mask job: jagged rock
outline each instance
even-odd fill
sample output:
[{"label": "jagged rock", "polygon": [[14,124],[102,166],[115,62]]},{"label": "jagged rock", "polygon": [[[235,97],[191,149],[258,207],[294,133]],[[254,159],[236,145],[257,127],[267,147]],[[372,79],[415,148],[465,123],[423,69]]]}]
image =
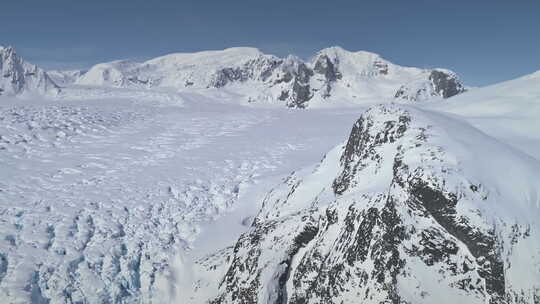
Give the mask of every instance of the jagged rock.
[{"label": "jagged rock", "polygon": [[17,55],[13,47],[0,48],[0,95],[19,95],[24,93],[45,94],[53,94],[58,92],[58,87],[51,79],[44,70],[36,66],[25,61]]}]

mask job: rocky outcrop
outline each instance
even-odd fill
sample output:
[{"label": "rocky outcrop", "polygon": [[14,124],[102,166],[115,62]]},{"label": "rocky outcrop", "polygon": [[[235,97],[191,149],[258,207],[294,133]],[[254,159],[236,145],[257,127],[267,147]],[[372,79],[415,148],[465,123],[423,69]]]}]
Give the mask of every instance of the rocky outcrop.
[{"label": "rocky outcrop", "polygon": [[59,89],[57,85],[50,78],[45,71],[38,67],[25,61],[17,55],[13,47],[8,47],[4,48],[0,47],[0,95],[19,95],[25,93],[44,94],[57,93]]},{"label": "rocky outcrop", "polygon": [[[327,154],[322,162],[306,174],[294,173],[268,194],[250,230],[242,235],[228,253],[225,273],[219,284],[219,293],[210,303],[509,303],[537,303],[540,296],[540,258],[536,255],[529,259],[530,254],[516,266],[511,262],[517,255],[540,251],[540,245],[535,236],[538,231],[532,219],[514,218],[508,214],[538,213],[538,208],[528,209],[527,203],[509,205],[506,212],[495,209],[494,204],[503,198],[502,192],[491,191],[493,185],[471,182],[479,177],[465,174],[457,159],[460,155],[451,140],[447,150],[437,139],[447,135],[446,129],[435,126],[433,121],[421,112],[393,105],[375,107],[368,111],[356,122],[346,143]],[[522,265],[528,265],[536,278],[524,283],[520,278]]]}]

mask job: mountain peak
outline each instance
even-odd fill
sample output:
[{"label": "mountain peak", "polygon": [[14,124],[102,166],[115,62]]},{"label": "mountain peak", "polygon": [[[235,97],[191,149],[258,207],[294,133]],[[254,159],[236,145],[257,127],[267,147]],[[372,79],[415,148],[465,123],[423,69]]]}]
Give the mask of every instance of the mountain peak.
[{"label": "mountain peak", "polygon": [[[540,296],[537,285],[539,257],[529,254],[538,250],[537,226],[538,207],[532,205],[537,198],[524,196],[521,191],[506,191],[521,183],[507,181],[502,184],[492,181],[490,171],[477,170],[476,162],[491,167],[501,181],[509,165],[494,166],[502,158],[515,165],[512,176],[533,176],[538,170],[538,163],[507,149],[500,143],[452,118],[396,104],[376,106],[364,113],[354,125],[347,142],[328,153],[318,165],[293,173],[265,197],[261,210],[251,226],[225,254],[210,256],[206,272],[215,272],[215,265],[221,265],[219,292],[211,303],[354,303],[507,303],[506,299],[516,299],[515,303],[531,303]],[[538,184],[527,182],[532,191],[538,191]],[[442,294],[452,300],[440,301]]]},{"label": "mountain peak", "polygon": [[27,62],[17,55],[15,49],[11,46],[0,48],[0,70],[2,77],[0,80],[0,95],[18,95],[24,93],[35,93],[42,94],[54,92],[58,92],[58,87],[49,77],[45,71],[35,65]]},{"label": "mountain peak", "polygon": [[369,60],[382,59],[380,55],[372,52],[360,50],[361,51],[350,51],[343,48],[339,46],[334,46],[326,48],[321,50],[316,53],[315,57],[323,56],[324,55],[332,57],[346,57],[365,58],[365,60]]},{"label": "mountain peak", "polygon": [[202,51],[191,53],[174,53],[158,57],[147,61],[147,63],[168,62],[170,63],[176,61],[180,62],[198,60],[215,62],[219,60],[226,62],[233,62],[242,58],[246,58],[257,57],[264,54],[256,48],[248,47],[234,47],[232,48],[228,48],[221,50],[216,50]]}]

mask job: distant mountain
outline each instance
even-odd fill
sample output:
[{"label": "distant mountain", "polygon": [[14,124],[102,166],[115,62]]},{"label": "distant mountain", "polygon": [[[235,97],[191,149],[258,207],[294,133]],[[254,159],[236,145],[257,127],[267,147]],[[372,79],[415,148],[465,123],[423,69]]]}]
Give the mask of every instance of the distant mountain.
[{"label": "distant mountain", "polygon": [[0,80],[0,95],[42,94],[53,94],[58,92],[59,88],[43,69],[25,61],[17,55],[13,47],[0,47],[0,71],[1,75]]},{"label": "distant mountain", "polygon": [[328,153],[318,165],[292,174],[279,186],[268,193],[249,231],[241,235],[233,246],[200,260],[197,264],[202,279],[196,285],[196,293],[200,297],[211,295],[210,303],[511,303],[537,303],[540,297],[540,243],[538,219],[540,212],[538,204],[540,163],[490,137],[461,121],[439,114],[397,105],[379,105],[365,112],[354,125],[347,142]]},{"label": "distant mountain", "polygon": [[86,71],[82,70],[51,70],[47,71],[48,76],[58,85],[61,86],[66,86],[74,84]]},{"label": "distant mountain", "polygon": [[327,104],[332,101],[340,101],[348,103],[371,103],[375,100],[387,99],[408,102],[419,102],[434,98],[447,98],[464,92],[465,88],[456,75],[448,70],[438,69],[420,69],[395,65],[376,54],[367,52],[350,52],[338,47],[331,47],[320,51],[308,62],[293,56],[282,58],[264,54],[253,48],[232,48],[221,51],[208,51],[196,53],[172,54],[157,58],[141,63],[130,61],[117,61],[96,65],[77,79],[74,83],[81,85],[148,88],[201,89],[224,88],[243,95],[246,102],[258,102],[283,103],[289,107],[304,108],[313,105]]}]

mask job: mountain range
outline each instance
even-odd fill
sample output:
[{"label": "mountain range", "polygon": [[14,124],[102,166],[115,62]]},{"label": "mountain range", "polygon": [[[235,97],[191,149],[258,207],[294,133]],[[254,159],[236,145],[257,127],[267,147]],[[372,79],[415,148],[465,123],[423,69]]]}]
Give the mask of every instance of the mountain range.
[{"label": "mountain range", "polygon": [[[375,99],[396,100],[406,102],[420,102],[435,98],[447,98],[464,92],[465,88],[455,73],[444,69],[423,69],[399,66],[388,61],[376,54],[367,52],[349,52],[337,46],[318,51],[308,62],[294,56],[283,58],[265,54],[254,48],[232,48],[219,51],[209,51],[194,53],[178,53],[155,58],[142,63],[126,60],[115,61],[95,65],[87,71],[52,71],[48,73],[21,72],[26,78],[7,71],[4,75],[14,75],[9,80],[17,89],[6,90],[6,93],[19,94],[25,91],[36,91],[41,93],[54,89],[59,85],[64,86],[74,85],[153,89],[194,90],[225,89],[241,95],[244,102],[282,104],[292,108],[304,108],[310,106],[330,104],[340,101],[347,103],[368,103]],[[4,65],[11,65],[10,71],[25,71],[38,68],[25,62],[16,55],[12,47],[1,51]]]}]

